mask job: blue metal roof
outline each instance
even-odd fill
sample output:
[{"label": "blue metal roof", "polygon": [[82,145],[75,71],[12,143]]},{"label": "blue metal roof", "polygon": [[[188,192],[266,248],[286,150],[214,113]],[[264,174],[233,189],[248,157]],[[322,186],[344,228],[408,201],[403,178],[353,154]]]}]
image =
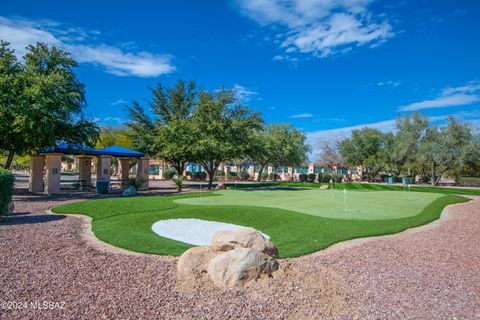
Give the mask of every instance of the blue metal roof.
[{"label": "blue metal roof", "polygon": [[110,155],[116,157],[143,157],[146,155],[143,153],[138,151],[132,150],[119,146],[112,146],[102,149],[98,149],[97,151],[102,153],[102,155]]},{"label": "blue metal roof", "polygon": [[40,153],[59,153],[75,155],[90,155],[94,156],[107,155],[117,157],[143,157],[146,155],[144,153],[129,149],[118,146],[112,146],[102,149],[97,149],[90,147],[82,145],[66,143],[60,143],[58,145],[40,150]]}]

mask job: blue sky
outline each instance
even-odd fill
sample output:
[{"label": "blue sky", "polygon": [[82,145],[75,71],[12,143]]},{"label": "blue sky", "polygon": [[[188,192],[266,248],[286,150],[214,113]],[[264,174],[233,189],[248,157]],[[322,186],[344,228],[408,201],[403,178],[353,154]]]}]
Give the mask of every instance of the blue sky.
[{"label": "blue sky", "polygon": [[322,0],[166,1],[137,1],[131,2],[105,1],[17,1],[3,2],[0,8],[0,38],[9,41],[20,56],[29,42],[42,41],[68,49],[80,63],[77,74],[86,87],[89,115],[103,124],[117,125],[125,118],[124,105],[134,98],[144,104],[150,95],[147,87],[160,82],[168,86],[180,78],[196,80],[199,86],[214,91],[222,85],[236,89],[239,98],[254,109],[262,112],[267,122],[289,122],[308,133],[312,142],[320,136],[344,134],[352,128],[367,125],[385,130],[392,129],[397,115],[418,110],[430,115],[436,123],[446,115],[453,114],[464,120],[480,123],[480,1],[409,0],[403,1],[339,0]]}]

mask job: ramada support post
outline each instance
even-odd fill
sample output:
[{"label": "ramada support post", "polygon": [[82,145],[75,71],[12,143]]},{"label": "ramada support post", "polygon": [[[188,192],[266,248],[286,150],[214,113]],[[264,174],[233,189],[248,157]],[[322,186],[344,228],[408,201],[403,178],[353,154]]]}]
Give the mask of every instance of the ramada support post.
[{"label": "ramada support post", "polygon": [[122,188],[127,186],[128,185],[129,171],[129,159],[127,158],[120,158],[118,159],[119,163],[119,175],[121,182],[121,184]]},{"label": "ramada support post", "polygon": [[97,156],[97,181],[106,181],[110,182],[111,170],[111,164],[112,156],[104,155],[100,155],[102,156]]},{"label": "ramada support post", "polygon": [[45,194],[49,195],[53,194],[60,193],[61,166],[61,153],[50,153],[46,155],[46,173]]},{"label": "ramada support post", "polygon": [[30,157],[30,168],[29,187],[29,191],[35,193],[44,191],[44,175],[45,157],[42,155],[35,155]]},{"label": "ramada support post", "polygon": [[79,173],[79,180],[80,180],[83,187],[85,187],[89,188],[91,185],[91,173],[92,161],[92,157],[85,156],[81,156],[79,157],[78,158],[78,162],[77,166]]},{"label": "ramada support post", "polygon": [[139,158],[137,162],[137,171],[136,175],[137,179],[141,179],[142,180],[142,184],[139,190],[148,190],[149,184],[149,158]]}]

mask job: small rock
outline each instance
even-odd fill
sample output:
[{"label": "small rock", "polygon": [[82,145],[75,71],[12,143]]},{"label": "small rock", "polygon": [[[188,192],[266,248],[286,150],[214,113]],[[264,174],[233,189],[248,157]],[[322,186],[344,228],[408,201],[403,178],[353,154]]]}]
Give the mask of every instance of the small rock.
[{"label": "small rock", "polygon": [[122,195],[125,196],[132,196],[136,195],[137,191],[133,186],[131,186],[127,187],[123,192]]},{"label": "small rock", "polygon": [[242,287],[249,281],[258,279],[263,275],[268,275],[270,278],[272,273],[278,269],[279,265],[277,261],[263,253],[249,248],[237,248],[218,255],[212,259],[208,267],[208,274],[216,286],[223,288]]},{"label": "small rock", "polygon": [[250,248],[266,254],[273,258],[278,258],[279,254],[278,250],[271,241],[265,239],[260,232],[252,228],[241,228],[243,229],[232,231],[219,231],[214,234],[212,238],[212,246],[214,251],[228,251],[237,248]]},{"label": "small rock", "polygon": [[178,273],[185,277],[193,277],[198,278],[202,273],[206,273],[211,259],[218,254],[209,246],[200,246],[198,247],[190,248],[181,255],[177,264],[177,269]]}]

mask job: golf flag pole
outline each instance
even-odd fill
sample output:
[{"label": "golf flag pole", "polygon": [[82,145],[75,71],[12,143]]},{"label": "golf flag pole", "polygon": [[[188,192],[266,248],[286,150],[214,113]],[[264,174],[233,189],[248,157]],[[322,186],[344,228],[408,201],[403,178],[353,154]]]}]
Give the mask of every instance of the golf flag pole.
[{"label": "golf flag pole", "polygon": [[345,189],[343,189],[344,197],[345,213],[347,213],[347,190]]}]

